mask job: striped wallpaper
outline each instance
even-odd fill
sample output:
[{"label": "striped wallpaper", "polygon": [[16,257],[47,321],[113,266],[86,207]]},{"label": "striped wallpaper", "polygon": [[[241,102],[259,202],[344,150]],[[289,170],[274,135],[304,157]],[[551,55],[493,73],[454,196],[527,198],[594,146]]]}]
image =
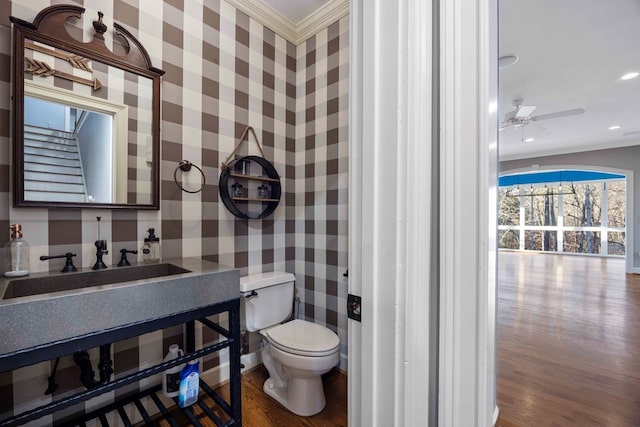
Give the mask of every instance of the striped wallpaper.
[{"label": "striped wallpaper", "polygon": [[[13,208],[10,189],[10,71],[11,39],[9,14],[30,22],[39,10],[60,0],[13,0],[0,3],[0,143],[0,239],[7,241],[9,224],[20,221],[31,247],[31,269],[36,272],[62,268],[62,260],[39,262],[39,255],[77,252],[76,266],[90,267],[95,260],[96,216],[102,216],[101,234],[110,244],[105,263],[113,264],[121,248],[138,249],[148,227],[155,227],[162,243],[163,258],[200,257],[239,268],[242,275],[280,269],[295,273],[298,298],[297,316],[328,326],[341,336],[343,357],[347,354],[346,280],[343,276],[347,266],[347,200],[348,18],[342,18],[297,47],[222,0],[106,0],[64,1],[84,5],[91,20],[100,9],[110,30],[115,19],[141,41],[150,54],[153,65],[166,71],[162,79],[161,166],[161,206],[159,211]],[[220,164],[232,150],[246,125],[254,127],[267,156],[281,175],[282,199],[273,216],[263,220],[238,220],[219,201],[217,185]],[[51,398],[43,396],[52,363],[48,362],[0,374],[0,418],[46,403]],[[116,376],[163,359],[170,343],[181,342],[181,328],[173,328],[117,343],[113,347]],[[204,169],[207,184],[201,193],[189,194],[177,189],[172,177],[180,160],[187,159]],[[77,368],[69,356],[60,360],[58,382],[62,385],[53,398],[72,393],[79,386]],[[145,387],[148,381],[106,395],[77,407],[40,420],[46,425],[61,419],[68,413],[88,410],[134,388]],[[193,172],[180,175],[186,186],[199,184],[199,176]],[[240,154],[259,154],[252,140],[241,147]],[[209,342],[217,339],[210,332],[198,333],[197,342]],[[217,355],[205,361],[206,370],[220,362]],[[89,353],[97,359],[97,348]]]}]

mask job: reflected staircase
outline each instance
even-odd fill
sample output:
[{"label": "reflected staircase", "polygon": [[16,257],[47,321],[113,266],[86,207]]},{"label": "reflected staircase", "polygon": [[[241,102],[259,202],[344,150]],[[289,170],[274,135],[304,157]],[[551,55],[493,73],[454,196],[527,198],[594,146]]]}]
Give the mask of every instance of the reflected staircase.
[{"label": "reflected staircase", "polygon": [[25,125],[24,136],[24,193],[26,201],[49,201],[54,200],[64,202],[87,202],[86,189],[78,145],[77,138],[74,133],[28,125]]}]

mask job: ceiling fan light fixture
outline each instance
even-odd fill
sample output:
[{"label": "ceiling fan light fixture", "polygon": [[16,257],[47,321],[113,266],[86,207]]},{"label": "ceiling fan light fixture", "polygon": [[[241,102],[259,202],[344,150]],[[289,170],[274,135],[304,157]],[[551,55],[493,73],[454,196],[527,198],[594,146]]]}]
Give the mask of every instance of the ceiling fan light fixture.
[{"label": "ceiling fan light fixture", "polygon": [[535,140],[535,138],[527,138],[523,141],[528,142],[534,142]]},{"label": "ceiling fan light fixture", "polygon": [[608,130],[616,130],[621,128],[621,126],[617,125],[613,125],[609,127]]},{"label": "ceiling fan light fixture", "polygon": [[640,74],[639,72],[632,72],[625,74],[619,79],[624,80],[629,80],[638,77]]},{"label": "ceiling fan light fixture", "polygon": [[519,61],[519,57],[516,55],[507,55],[500,57],[498,60],[498,66],[500,70],[507,68],[515,64]]}]

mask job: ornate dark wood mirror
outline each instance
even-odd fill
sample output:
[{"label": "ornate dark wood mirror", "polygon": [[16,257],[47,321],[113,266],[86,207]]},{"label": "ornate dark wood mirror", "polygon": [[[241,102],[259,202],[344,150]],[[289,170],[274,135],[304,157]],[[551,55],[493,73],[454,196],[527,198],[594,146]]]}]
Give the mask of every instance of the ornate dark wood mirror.
[{"label": "ornate dark wood mirror", "polygon": [[[85,8],[73,5],[55,5],[42,10],[31,23],[12,17],[14,41],[13,71],[14,81],[14,134],[13,154],[14,176],[14,203],[16,207],[58,207],[159,209],[159,175],[160,77],[165,72],[152,66],[148,53],[136,38],[115,22],[110,37],[100,11],[96,17],[84,16]],[[93,32],[88,42],[81,41],[88,28]]]}]

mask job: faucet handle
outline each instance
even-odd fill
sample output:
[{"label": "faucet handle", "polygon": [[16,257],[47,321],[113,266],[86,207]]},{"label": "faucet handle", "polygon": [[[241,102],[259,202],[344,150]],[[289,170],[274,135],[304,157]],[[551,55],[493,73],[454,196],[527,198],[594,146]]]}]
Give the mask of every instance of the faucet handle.
[{"label": "faucet handle", "polygon": [[120,250],[121,256],[120,262],[116,265],[119,267],[125,266],[129,266],[131,265],[127,258],[127,253],[136,254],[139,252],[136,250],[128,250],[124,248]]},{"label": "faucet handle", "polygon": [[76,256],[76,254],[74,253],[68,252],[63,255],[49,256],[40,256],[40,260],[44,261],[47,260],[61,258],[66,258],[66,262],[64,268],[60,271],[64,273],[69,272],[76,272],[77,268],[73,265],[72,258]]}]

